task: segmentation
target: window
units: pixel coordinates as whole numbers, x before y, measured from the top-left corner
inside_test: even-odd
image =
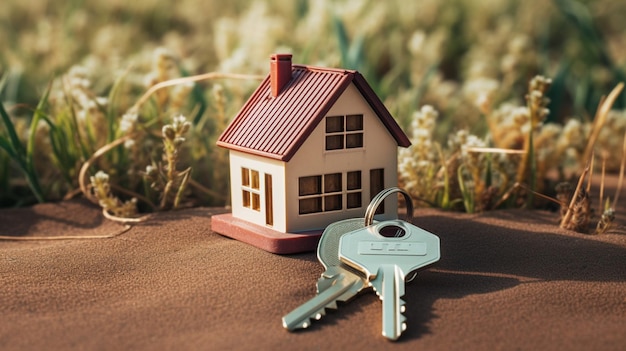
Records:
[[[272,189],[273,191],[272,178],[272,174],[265,174],[265,210],[266,224],[269,226],[273,226],[273,196]]]
[[[362,207],[362,202],[361,171],[347,172],[347,209],[358,208]]]
[[[326,117],[326,150],[334,150],[358,148],[363,148],[363,114],[355,114],[357,115],[333,116]]]
[[[329,211],[341,210],[343,201],[342,186],[342,173],[334,173],[332,174],[302,177],[299,178],[299,214],[305,214]]]
[[[384,181],[384,169],[371,169],[370,172],[370,200],[385,188]],[[381,214],[385,212],[384,207],[384,202],[379,205],[377,210],[376,210],[375,214]]]
[[[242,189],[242,202],[244,207],[249,208],[256,211],[260,211],[260,189],[259,172],[257,171],[241,167]]]
[[[342,177],[341,173],[330,174],[324,175],[324,211],[328,211],[339,210],[342,208]]]
[[[344,209],[343,197],[345,193],[347,200],[345,206],[349,209],[362,207],[362,196],[361,175],[360,171],[346,172],[346,185],[344,189],[343,173],[338,173],[301,177],[299,179],[299,214],[306,214],[330,211],[336,211]]]

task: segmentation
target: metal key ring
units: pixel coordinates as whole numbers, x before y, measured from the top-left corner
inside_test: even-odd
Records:
[[[373,223],[373,218],[378,207],[385,199],[388,195],[395,193],[399,193],[403,195],[405,199],[407,211],[407,218],[409,222],[413,222],[413,206],[412,199],[408,193],[404,190],[400,188],[396,187],[392,187],[383,190],[376,195],[371,201],[366,210],[365,217],[365,226],[367,227]],[[417,275],[417,271],[408,274],[406,279],[406,283],[413,281]]]
[[[384,201],[387,196],[394,193],[399,193],[403,195],[405,199],[407,212],[407,216],[408,222],[412,222],[413,218],[413,205],[412,200],[409,194],[404,190],[400,188],[396,187],[392,187],[383,190],[373,197],[371,201],[366,210],[365,217],[365,226],[368,226],[372,224],[375,213],[380,204]]]

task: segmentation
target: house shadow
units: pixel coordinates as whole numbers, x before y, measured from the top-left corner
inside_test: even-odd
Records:
[[[109,220],[103,216],[101,208],[85,199],[81,198],[52,203],[47,203],[28,207],[4,209],[0,210],[0,236],[13,237],[17,238],[31,236],[58,236],[66,232],[85,232],[96,230],[102,226],[120,224]],[[155,227],[161,226],[168,222],[194,217],[206,218],[211,215],[229,211],[224,208],[210,208],[197,207],[163,212],[154,212],[148,220],[134,224],[142,226]]]
[[[184,208],[159,212],[148,213],[145,215],[151,215],[149,219],[143,222],[138,223],[138,225],[149,227],[158,227],[168,223],[193,218],[199,218],[210,222],[210,217],[214,215],[226,213],[230,212],[230,209],[223,207],[192,207],[188,208]]]
[[[102,216],[97,207],[84,199],[75,199],[54,203],[39,204],[27,207],[19,208],[9,208],[0,210],[0,235],[10,237],[23,237],[35,234],[40,235],[55,235],[57,230],[62,230],[65,228],[75,228],[85,230],[89,230],[101,226],[106,219]]]

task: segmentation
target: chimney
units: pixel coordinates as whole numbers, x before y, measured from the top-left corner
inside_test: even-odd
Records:
[[[280,93],[283,87],[291,80],[292,74],[292,54],[272,54],[270,62],[270,69],[271,91],[273,97],[277,97]]]

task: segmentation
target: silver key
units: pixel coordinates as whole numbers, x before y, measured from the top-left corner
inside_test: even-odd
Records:
[[[361,272],[341,263],[338,256],[340,238],[344,234],[365,226],[364,218],[354,218],[332,223],[323,232],[318,245],[317,255],[319,260],[326,269],[317,282],[317,295],[282,318],[283,326],[291,331],[296,329],[309,327],[311,319],[319,320],[324,316],[326,308],[337,308],[336,301],[346,301],[353,297],[363,289],[368,287],[368,281]]]
[[[405,280],[408,274],[433,263],[440,259],[440,247],[439,238],[433,234],[404,221],[398,220],[392,220],[372,224],[345,234],[340,238],[339,255],[341,261],[365,273],[374,289],[382,301],[383,306],[382,319],[382,334],[389,339],[396,340],[406,328],[406,319],[403,315],[405,308],[405,302],[401,299],[405,292]],[[411,201],[409,194],[398,188],[391,188],[384,191],[372,201],[366,215],[366,221],[371,221],[376,208],[381,201],[388,195],[394,192],[401,192],[407,200],[407,204]]]

